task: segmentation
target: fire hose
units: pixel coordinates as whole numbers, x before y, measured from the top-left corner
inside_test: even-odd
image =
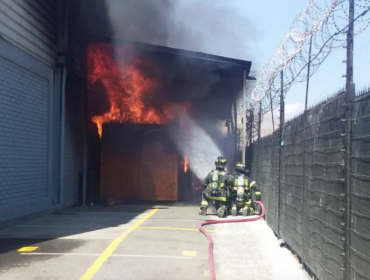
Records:
[[[214,224],[228,223],[232,223],[247,222],[256,221],[264,217],[265,213],[265,207],[263,203],[259,201],[255,201],[255,203],[259,204],[261,208],[261,214],[257,216],[250,217],[242,219],[215,220],[211,220],[205,221],[200,224],[198,228],[200,232],[202,232],[207,238],[209,242],[208,256],[209,258],[209,265],[211,278],[212,280],[216,280],[216,275],[215,271],[214,262],[213,250],[214,244],[212,236],[202,228],[204,227],[202,226]]]

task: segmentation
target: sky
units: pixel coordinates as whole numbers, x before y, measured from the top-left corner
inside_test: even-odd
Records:
[[[309,0],[230,0],[226,1],[216,0],[201,0],[203,9],[209,5],[214,9],[227,11],[218,18],[224,26],[230,26],[239,31],[235,34],[241,39],[234,39],[231,45],[223,45],[223,52],[216,53],[217,49],[208,48],[204,44],[204,51],[252,61],[252,70],[258,71],[260,66],[272,56],[278,48],[280,42],[290,28],[296,16],[306,8]],[[342,77],[346,70],[345,62],[346,48],[339,48],[334,51],[321,66],[315,75],[311,77],[308,101],[309,106],[316,104],[343,88],[346,79]],[[370,85],[370,26],[366,31],[355,37],[354,50],[354,81],[358,90]],[[288,120],[300,114],[304,109],[306,83],[302,83],[292,86],[286,96],[286,112],[285,119]],[[264,117],[262,131],[264,135],[272,132],[271,119],[271,115],[267,113]],[[190,18],[196,27],[203,26],[201,21],[210,20],[206,16]],[[190,12],[176,15],[182,24],[188,24]],[[182,0],[182,5],[197,6],[192,4],[201,1],[199,0]],[[187,11],[185,7],[180,7],[180,11]],[[277,110],[274,116],[278,116]],[[246,19],[241,22],[241,18]]]
[[[229,3],[244,5],[245,13],[258,28],[260,36],[258,40],[252,48],[252,61],[254,66],[254,70],[258,70],[260,65],[276,52],[279,43],[289,29],[294,19],[308,5],[308,0],[292,0],[250,1],[245,1],[231,0]],[[310,85],[308,99],[308,106],[312,106],[323,100],[343,88],[345,83],[345,78],[341,76],[345,74],[346,66],[343,62],[346,58],[346,48],[339,48],[333,52],[310,79]],[[370,27],[362,33],[356,36],[354,40],[354,80],[357,90],[370,86]],[[303,112],[305,100],[306,83],[301,83],[293,86],[288,92],[285,99],[286,105],[286,114],[285,119],[288,120],[298,115]],[[264,115],[263,132],[268,133],[272,132],[271,119],[271,114]],[[275,111],[275,117],[279,113]],[[267,1],[271,4],[266,5]]]

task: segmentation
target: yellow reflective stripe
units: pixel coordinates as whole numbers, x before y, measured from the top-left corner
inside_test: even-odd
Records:
[[[250,185],[250,187],[254,187],[252,186],[256,184],[256,182],[254,181],[252,181]]]
[[[208,206],[208,202],[206,201],[202,201],[201,204],[201,206]]]
[[[212,200],[221,201],[226,201],[226,197],[215,197],[208,195],[207,196],[208,198]]]
[[[255,195],[261,195],[261,192],[257,191],[259,192],[255,192]]]
[[[225,185],[225,183],[220,183],[220,187],[224,187]]]
[[[237,189],[237,187],[235,187],[232,189],[236,191]]]
[[[245,179],[244,182],[245,186],[248,186],[248,179]]]

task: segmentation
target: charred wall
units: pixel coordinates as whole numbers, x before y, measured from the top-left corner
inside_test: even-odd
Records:
[[[108,199],[143,201],[177,201],[179,196],[178,193],[178,174],[180,161],[175,148],[169,140],[164,125],[125,124],[109,123],[104,125],[104,130],[102,142],[101,159],[101,175],[100,196],[103,200]]]

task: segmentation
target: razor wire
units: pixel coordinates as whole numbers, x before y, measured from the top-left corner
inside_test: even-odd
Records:
[[[321,65],[334,49],[346,47],[349,12],[349,0],[310,0],[305,10],[296,17],[290,29],[280,43],[278,48],[274,55],[264,63],[257,74],[257,80],[255,88],[249,95],[247,106],[248,110],[252,108],[259,108],[259,101],[262,101],[262,115],[278,107],[279,103],[281,88],[281,80],[280,75],[283,70],[283,92],[284,97],[292,85],[306,81],[308,77],[307,68],[310,63],[310,72],[309,77],[315,74]],[[355,0],[355,36],[367,29],[370,24],[370,0]],[[310,41],[312,40],[311,53],[310,50]]]

